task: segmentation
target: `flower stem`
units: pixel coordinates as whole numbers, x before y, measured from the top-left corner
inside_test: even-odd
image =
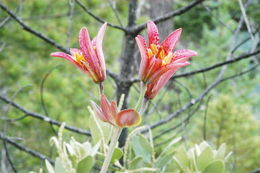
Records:
[[[144,99],[144,95],[146,90],[146,86],[142,81],[140,84],[140,93],[139,98],[135,107],[135,110],[139,110],[142,106],[143,101]]]
[[[145,112],[147,105],[147,104],[149,100],[149,99],[144,98],[140,109],[139,112],[141,115]]]
[[[99,92],[100,96],[103,95],[104,91],[104,89],[103,82],[98,83],[99,85]]]
[[[114,152],[114,150],[116,146],[116,144],[122,131],[122,128],[118,127],[115,127],[115,129],[112,137],[110,142],[109,149],[106,156],[100,172],[101,173],[106,173],[108,169],[112,156]]]

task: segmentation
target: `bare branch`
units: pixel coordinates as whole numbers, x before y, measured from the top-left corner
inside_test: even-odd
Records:
[[[157,24],[164,21],[172,18],[172,17],[180,15],[188,11],[199,4],[203,2],[205,0],[195,0],[193,1],[189,4],[186,6],[179,9],[165,14],[165,15],[158,17],[154,19],[152,19],[153,22]],[[146,27],[146,23],[144,23],[134,27],[131,31],[134,33],[138,33],[142,31]]]
[[[244,59],[250,58],[252,56],[256,55],[260,53],[260,49],[252,53],[242,55],[236,58],[231,59],[220,63],[218,63],[209,67],[198,70],[193,71],[177,75],[173,76],[170,80],[182,77],[186,77],[194,75],[200,73],[206,72],[214,69],[217,68],[221,67],[225,65],[235,63]]]
[[[1,131],[0,134],[0,139],[7,142],[8,143],[12,145],[20,150],[29,154],[33,156],[34,157],[38,158],[42,160],[47,160],[51,163],[54,164],[54,161],[48,157],[38,152],[24,146],[20,144],[19,144],[12,139],[10,138],[12,137],[5,136]]]
[[[0,8],[10,15],[24,30],[34,35],[48,43],[53,46],[59,49],[64,52],[69,53],[69,51],[67,49],[60,45],[56,42],[50,38],[49,38],[41,33],[35,30],[34,30],[29,26],[25,24],[22,20],[22,19],[17,16],[10,10],[5,6],[4,5],[0,3]]]
[[[14,173],[17,173],[17,171],[10,157],[9,150],[8,152],[7,144],[6,140],[3,140],[4,150],[5,148],[5,153],[7,160],[9,163]]]
[[[44,115],[37,113],[31,112],[27,110],[18,104],[5,97],[1,96],[0,95],[0,100],[4,101],[6,103],[11,105],[12,106],[16,108],[27,115],[37,119],[42,120],[49,123],[57,126],[61,126],[62,124],[62,122],[57,121],[50,118]],[[85,134],[83,135],[91,136],[90,132],[86,130],[78,128],[72,126],[66,125],[65,128],[73,132],[80,134]]]
[[[158,127],[164,124],[168,123],[174,118],[178,117],[181,113],[185,111],[201,100],[214,88],[219,84],[227,80],[243,75],[247,73],[256,69],[259,65],[260,64],[258,64],[254,66],[245,71],[241,72],[231,76],[225,78],[219,79],[215,81],[203,91],[200,95],[200,96],[193,100],[192,100],[188,103],[182,107],[182,108],[171,114],[165,118],[151,125],[150,128],[153,129]],[[145,131],[147,131],[146,129]]]
[[[108,0],[108,2],[115,15],[116,18],[121,27],[123,27],[123,25],[120,18],[119,13],[116,7],[116,1],[110,0]]]
[[[88,14],[99,22],[102,23],[107,23],[108,26],[121,30],[125,32],[129,32],[128,31],[126,28],[113,24],[109,23],[103,19],[97,16],[88,9],[83,3],[78,0],[75,0],[76,3]]]
[[[69,49],[70,47],[70,39],[72,28],[73,18],[74,14],[75,2],[74,0],[69,0],[69,5],[70,9],[69,12],[68,27],[66,35],[67,36],[66,41],[66,48]]]

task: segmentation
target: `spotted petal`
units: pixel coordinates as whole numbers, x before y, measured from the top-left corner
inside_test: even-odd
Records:
[[[80,47],[86,61],[89,62],[89,66],[91,67],[94,72],[97,72],[99,68],[99,66],[97,58],[91,42],[88,31],[86,27],[84,27],[80,30],[79,37],[79,41]]]
[[[172,58],[173,62],[175,60],[179,60],[177,59],[188,57],[197,56],[197,52],[192,50],[186,49],[182,49],[180,50],[176,50],[173,54],[173,60]]]
[[[167,54],[175,49],[177,43],[180,37],[182,30],[181,28],[180,28],[176,30],[167,36],[165,40],[161,43],[161,45],[164,49]]]
[[[160,40],[159,35],[158,29],[157,27],[153,21],[148,21],[147,24],[147,28],[149,43],[149,45],[152,44],[158,45],[159,43],[159,38]]]

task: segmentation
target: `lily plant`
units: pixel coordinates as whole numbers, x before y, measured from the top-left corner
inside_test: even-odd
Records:
[[[145,109],[145,103],[149,100],[153,99],[174,74],[179,69],[190,64],[188,61],[190,57],[198,55],[194,50],[184,49],[174,51],[176,45],[179,40],[182,30],[181,28],[171,33],[160,43],[158,28],[152,21],[147,22],[148,41],[148,45],[141,35],[136,36],[136,42],[139,48],[141,59],[139,74],[140,77],[141,91],[140,97],[134,109],[127,109],[121,110],[120,105],[119,108],[114,100],[110,102],[104,94],[103,82],[106,78],[106,68],[104,54],[102,48],[103,39],[107,24],[106,23],[102,25],[96,37],[91,41],[87,28],[83,27],[79,33],[79,49],[73,48],[70,49],[70,54],[62,52],[57,52],[51,53],[51,56],[65,59],[69,61],[89,76],[95,83],[99,84],[100,92],[100,106],[94,102],[92,102],[92,107],[96,116],[104,122],[111,124],[114,128],[113,134],[110,140],[110,145],[101,169],[101,173],[106,173],[108,169],[116,145],[123,128],[133,127],[138,126],[141,122],[142,113]]]

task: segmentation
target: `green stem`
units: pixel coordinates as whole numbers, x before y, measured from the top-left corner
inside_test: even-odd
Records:
[[[122,128],[118,127],[115,127],[114,133],[111,139],[108,152],[106,156],[100,172],[101,173],[106,173],[108,169],[112,156],[114,152],[114,150],[116,146],[116,144],[122,131]]]
[[[144,98],[140,109],[139,112],[141,115],[145,112],[147,104],[149,100],[149,99]]]
[[[135,110],[137,110],[141,109],[144,98],[144,95],[146,90],[146,86],[142,81],[140,84],[140,93],[139,98],[135,107]]]

